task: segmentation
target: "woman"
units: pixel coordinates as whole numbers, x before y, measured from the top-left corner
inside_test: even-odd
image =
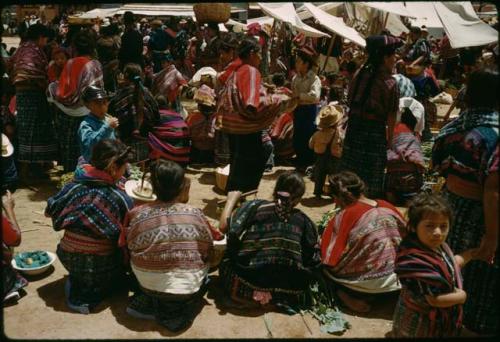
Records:
[[[127,313],[137,318],[154,319],[171,331],[178,332],[190,325],[201,308],[203,297],[207,289],[209,265],[209,257],[213,251],[213,239],[220,239],[222,235],[213,229],[201,211],[188,205],[190,182],[179,165],[171,161],[159,160],[152,165],[151,176],[153,191],[157,197],[156,201],[133,209],[128,215],[128,223],[120,238],[120,244],[129,248],[131,269],[137,278],[140,286],[127,309]]]
[[[166,97],[169,103],[170,107],[178,113],[181,113],[182,109],[180,98],[180,94],[182,93],[182,89],[187,83],[186,79],[182,75],[175,67],[174,60],[171,54],[167,52],[161,55],[160,59],[162,67],[161,71],[155,74],[153,79],[152,92],[155,96],[162,95]]]
[[[307,47],[297,51],[295,64],[295,68],[297,73],[293,78],[291,88],[294,98],[298,99],[298,105],[294,112],[294,126],[301,129],[294,129],[293,144],[296,155],[296,167],[300,172],[304,172],[308,166],[312,165],[314,161],[314,154],[308,145],[309,141],[316,129],[315,123],[318,105],[321,93],[321,82],[319,78],[312,69],[314,65],[315,51]]]
[[[66,303],[70,309],[87,315],[123,281],[123,257],[117,245],[119,234],[127,212],[133,207],[133,201],[117,184],[126,171],[130,157],[130,148],[118,141],[103,139],[94,146],[90,163],[78,167],[75,172],[74,180],[68,184],[54,197],[49,198],[45,212],[46,216],[52,218],[54,230],[59,231],[64,230],[64,234],[57,248],[57,256],[69,273],[65,286]]]
[[[16,300],[20,298],[19,290],[28,285],[28,281],[14,270],[11,264],[13,248],[19,246],[21,242],[21,231],[18,225],[14,210],[15,202],[10,191],[7,190],[3,196],[2,194],[2,249],[3,253],[2,264],[3,303],[9,300]]]
[[[433,146],[432,165],[446,180],[444,195],[452,206],[454,220],[447,240],[454,253],[458,254],[465,250],[478,247],[479,260],[470,262],[463,270],[464,288],[468,295],[464,308],[464,324],[468,329],[480,334],[491,335],[499,335],[500,310],[498,304],[499,300],[500,258],[498,250],[498,176],[499,154],[498,136],[499,122],[497,89],[499,84],[497,71],[481,70],[471,73],[467,83],[465,97],[467,108],[461,112],[460,116],[442,128],[437,137]]]
[[[74,170],[80,155],[80,151],[77,136],[78,129],[82,121],[89,111],[83,103],[81,96],[86,88],[91,85],[101,88],[104,88],[102,67],[100,62],[94,58],[95,54],[95,39],[93,34],[86,30],[81,30],[73,37],[72,46],[76,53],[77,57],[68,60],[58,81],[51,83],[48,90],[49,101],[55,103],[56,125],[60,154],[60,163],[64,168],[65,172],[70,172]]]
[[[11,79],[16,91],[17,119],[18,147],[18,161],[23,164],[21,171],[25,179],[29,169],[33,170],[30,166],[47,164],[51,166],[53,161],[57,160],[57,154],[58,150],[55,138],[55,133],[45,93],[47,85],[47,77],[48,61],[43,49],[47,42],[49,34],[48,29],[40,24],[35,24],[28,29],[27,36],[11,59],[12,64]]]
[[[160,95],[155,98],[159,107],[160,121],[157,127],[154,127],[153,131],[148,134],[148,142],[150,149],[150,159],[156,159],[161,158],[174,161],[183,166],[187,166],[189,162],[189,157],[191,150],[191,143],[189,135],[189,129],[181,114],[168,109],[168,102],[164,96]]]
[[[321,237],[321,257],[325,275],[336,283],[339,287],[337,293],[342,302],[350,309],[357,312],[368,312],[371,308],[367,302],[370,298],[369,294],[384,293],[399,290],[400,288],[394,268],[397,247],[401,239],[399,230],[404,228],[405,224],[404,219],[394,206],[387,202],[380,200],[372,200],[365,196],[365,184],[358,176],[351,172],[342,172],[331,177],[330,182],[335,203],[341,210],[331,219]]]
[[[423,184],[423,175],[426,168],[419,138],[416,135],[415,128],[417,124],[417,119],[413,114],[410,108],[404,107],[400,122],[395,126],[394,133],[394,137],[390,147],[387,151],[387,170],[385,183],[386,187],[387,197],[391,202],[401,206],[419,192]]]
[[[256,40],[251,38],[246,38],[240,44],[238,50],[239,59],[230,64],[224,76],[226,80],[217,98],[216,128],[228,134],[230,149],[230,162],[231,166],[226,189],[228,191],[238,190],[244,192],[250,191],[258,188],[267,161],[262,140],[262,131],[270,126],[276,116],[287,109],[290,105],[294,106],[296,102],[289,99],[284,101],[281,97],[268,95],[262,84],[260,73],[257,68],[260,63],[260,47]]]
[[[241,192],[231,192],[228,197],[228,205],[221,214],[220,227],[221,232],[227,232],[227,248],[220,267],[220,275],[223,280],[225,290],[233,302],[246,306],[257,307],[268,303],[293,307],[299,303],[301,297],[308,288],[314,271],[320,266],[320,259],[316,227],[307,215],[295,207],[300,201],[305,191],[304,181],[298,173],[288,171],[281,174],[277,180],[273,195],[274,201],[258,200],[246,202],[231,215],[232,211],[240,198]]]
[[[392,141],[397,112],[399,105],[399,93],[396,81],[391,75],[396,61],[396,49],[403,44],[398,38],[386,35],[367,37],[367,51],[369,55],[367,62],[357,72],[350,86],[348,98],[348,105],[350,109],[343,149],[339,170],[351,171],[358,175],[367,186],[367,196],[373,198],[381,198],[384,193],[384,171],[387,159],[386,153],[388,142]]]
[[[51,53],[51,60],[49,64],[48,73],[48,79],[50,83],[58,80],[61,74],[68,59],[67,53],[64,49],[59,47],[55,47]]]
[[[160,118],[158,104],[148,89],[143,84],[143,74],[140,65],[130,63],[125,66],[124,71],[124,80],[121,88],[110,102],[109,112],[112,116],[117,117],[119,121],[118,134],[119,139],[127,145],[132,147],[135,152],[134,163],[148,159],[149,152],[149,148],[147,140],[150,132],[159,124]]]

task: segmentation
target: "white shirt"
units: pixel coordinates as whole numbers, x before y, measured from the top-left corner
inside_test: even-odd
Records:
[[[311,70],[309,70],[304,77],[297,73],[293,78],[291,87],[294,95],[299,94],[299,105],[313,104],[317,104],[319,101],[321,93],[321,82],[319,77]]]

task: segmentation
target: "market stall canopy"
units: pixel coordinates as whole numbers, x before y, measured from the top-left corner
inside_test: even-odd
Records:
[[[266,16],[264,17],[252,18],[247,20],[247,25],[250,24],[257,22],[258,23],[262,26],[265,24],[268,24],[272,26],[274,23],[274,18]]]
[[[162,5],[155,3],[132,3],[130,4],[126,4],[119,9],[118,14],[122,14],[127,11],[131,11],[135,14],[147,16],[173,16],[194,17],[193,4],[176,4]],[[232,6],[231,9],[231,13],[243,12],[246,10]]]
[[[329,37],[331,36],[314,28],[302,22],[299,17],[292,3],[258,3],[263,12],[268,15],[274,18],[283,22],[288,23],[299,32],[303,32],[306,36],[315,37]]]
[[[344,4],[343,2],[327,2],[329,3],[325,3],[318,5],[313,5],[329,14],[332,14],[332,12],[335,12],[337,8],[338,8]],[[305,20],[310,18],[313,16],[311,12],[307,11],[305,6],[304,5],[300,7],[297,10],[298,15],[301,20]]]
[[[311,3],[305,3],[304,8],[311,13],[316,20],[324,27],[330,31],[350,40],[359,45],[363,47],[366,46],[366,41],[356,30],[351,27],[347,26],[344,22],[342,18],[333,16],[329,14],[321,9],[315,6]]]
[[[403,2],[360,2],[359,4],[372,8],[388,13],[390,13],[401,16],[412,18],[415,18],[419,15],[416,13],[412,13],[405,7]]]
[[[120,10],[119,6],[114,8],[97,8],[84,13],[80,15],[78,15],[79,18],[84,19],[91,19],[102,18],[111,17],[116,14]]]
[[[411,24],[414,26],[420,27],[424,25],[428,28],[443,28],[443,25],[434,7],[434,2],[406,2],[406,8],[412,13],[418,13],[419,17],[414,19],[410,19]]]
[[[498,42],[498,32],[478,18],[470,2],[449,3],[435,2],[434,7],[444,27],[444,29],[449,38],[450,42],[452,48],[460,48],[486,45],[494,42]]]

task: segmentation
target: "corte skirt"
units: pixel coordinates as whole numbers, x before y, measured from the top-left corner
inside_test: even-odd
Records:
[[[64,172],[71,172],[75,170],[79,158],[81,154],[78,138],[78,130],[82,121],[83,121],[84,117],[76,117],[70,116],[63,112],[61,110],[54,106],[55,114],[55,124],[57,131],[57,140],[59,144],[60,156],[60,163],[64,168]]]
[[[47,101],[46,96],[43,91],[30,90],[16,91],[17,116],[18,148],[18,161],[28,163],[48,163],[57,160],[58,152],[58,147],[52,118]]]

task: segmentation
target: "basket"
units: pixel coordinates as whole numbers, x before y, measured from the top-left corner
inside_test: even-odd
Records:
[[[218,167],[215,172],[216,182],[216,186],[223,191],[225,191],[229,174],[230,165],[225,166],[227,167],[222,168]]]
[[[69,16],[68,19],[68,24],[71,25],[92,25],[94,24],[94,20],[89,18],[82,18],[75,16]]]
[[[193,10],[195,14],[196,20],[199,24],[212,22],[219,23],[224,23],[228,21],[230,17],[231,11],[231,7],[230,3],[197,3],[193,5]]]
[[[445,92],[451,95],[453,99],[456,99],[457,96],[459,91],[457,89],[448,87],[444,89],[444,93]]]

